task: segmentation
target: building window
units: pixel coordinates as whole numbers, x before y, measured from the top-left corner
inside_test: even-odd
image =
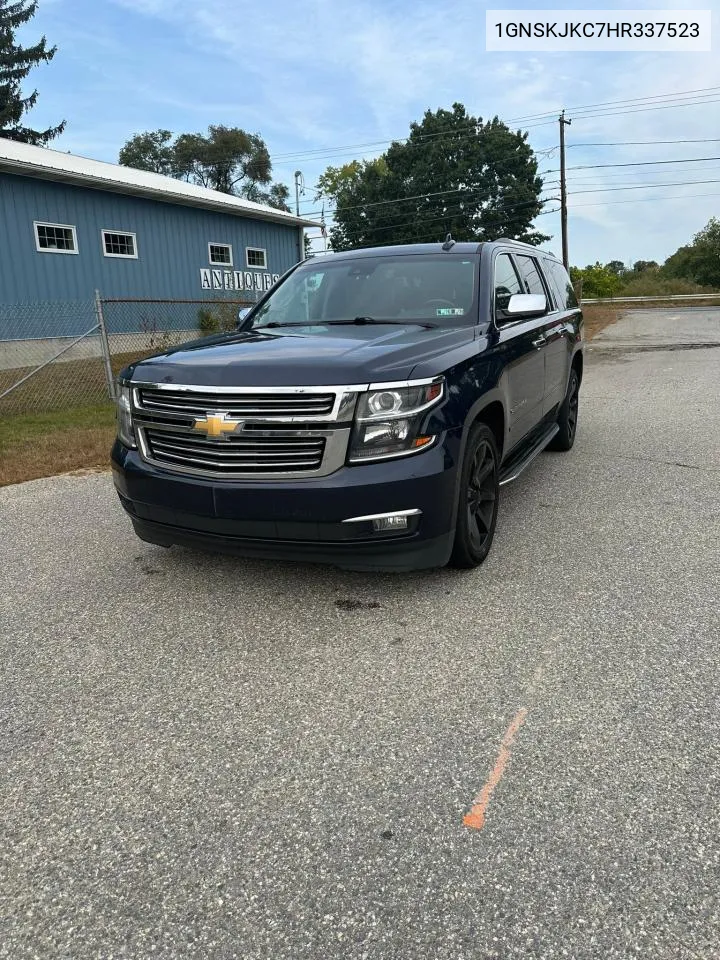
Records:
[[[219,265],[233,265],[232,246],[228,244],[212,243],[208,243],[209,253],[209,260],[210,264]]]
[[[34,222],[36,249],[41,252],[77,254],[76,226],[38,222]]]
[[[256,268],[265,269],[267,268],[267,261],[266,250],[261,248],[254,248],[248,247],[246,250],[246,258],[247,266]]]
[[[137,259],[136,235],[133,233],[124,233],[108,230],[102,230],[103,251],[105,256],[109,257],[128,258]]]

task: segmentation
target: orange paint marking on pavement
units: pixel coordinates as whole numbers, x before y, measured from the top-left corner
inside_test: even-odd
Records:
[[[502,778],[510,756],[510,748],[518,732],[525,720],[528,712],[526,708],[520,708],[516,714],[509,726],[503,738],[496,762],[485,784],[473,804],[469,813],[464,816],[463,822],[465,826],[480,830],[484,827],[486,813],[493,791]]]

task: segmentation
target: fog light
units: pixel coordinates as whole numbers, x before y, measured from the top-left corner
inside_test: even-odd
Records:
[[[408,529],[408,517],[405,515],[392,515],[385,517],[379,518],[372,520],[374,532],[392,531]]]

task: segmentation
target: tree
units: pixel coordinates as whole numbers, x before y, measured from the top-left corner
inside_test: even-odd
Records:
[[[694,279],[694,250],[692,246],[688,245],[682,246],[664,262],[661,271],[665,276],[672,278]]]
[[[119,155],[119,163],[125,166],[170,176],[174,176],[175,166],[175,158],[171,131],[162,129],[138,134],[132,137],[122,148]]]
[[[175,142],[174,151],[178,173],[188,180],[221,192],[247,195],[256,185],[271,183],[271,165],[269,153],[263,140],[257,134],[249,134],[240,128],[230,128],[223,126],[210,126],[208,136],[200,134],[181,134]]]
[[[454,103],[452,110],[427,111],[421,122],[411,124],[408,141],[393,143],[382,157],[372,161],[356,161],[339,168],[329,167],[319,180],[320,195],[335,203],[331,241],[334,250],[352,247],[440,240],[450,231],[456,240],[481,240],[509,236],[537,244],[550,238],[534,231],[530,225],[541,210],[542,181],[537,175],[537,162],[524,134],[512,131],[497,118],[486,122],[469,115],[462,104]]]
[[[33,46],[23,47],[15,42],[15,32],[33,17],[37,8],[37,0],[0,0],[0,137],[35,145],[45,145],[62,132],[66,121],[40,132],[22,124],[24,114],[35,105],[38,95],[37,89],[24,98],[20,86],[35,66],[42,62],[48,63],[55,55],[56,47],[48,48],[45,36]]]
[[[643,260],[639,260],[633,263],[633,271],[636,275],[641,274],[649,270],[657,270],[659,266],[657,262],[653,260],[649,261]]]
[[[584,268],[571,267],[570,274],[573,285],[577,288],[581,283],[582,297],[586,299],[599,298],[607,298],[615,296],[623,286],[623,280],[615,272],[610,269],[610,265],[602,265],[599,261]]]
[[[288,203],[289,193],[289,189],[285,184],[279,183],[275,183],[266,191],[261,189],[256,185],[247,188],[245,192],[246,198],[255,202],[286,211],[291,212]]]
[[[613,260],[608,263],[606,267],[610,272],[617,276],[622,277],[626,273],[626,269],[625,264],[621,261],[617,260]]]
[[[339,167],[329,166],[326,170],[318,179],[316,201],[324,197],[336,199],[344,191],[351,191],[359,187],[364,177],[374,170],[380,176],[385,176],[388,172],[387,164],[383,156],[374,160],[364,161],[354,160]]]
[[[163,129],[136,134],[122,148],[119,155],[120,164],[167,175],[222,192],[239,196],[280,209],[289,210],[287,203],[289,191],[285,184],[271,184],[272,165],[267,147],[259,134],[250,134],[240,128],[217,125],[209,127],[207,136],[200,133],[182,133],[173,140],[173,133]]]
[[[713,217],[703,229],[694,236],[692,244],[679,248],[663,265],[662,271],[666,276],[688,279],[700,284],[716,287],[720,286],[720,220]]]

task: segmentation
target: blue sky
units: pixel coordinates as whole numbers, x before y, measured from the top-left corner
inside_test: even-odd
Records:
[[[601,103],[718,87],[702,104],[637,112],[615,106],[611,115],[576,117],[567,134],[569,166],[720,156],[720,142],[606,147],[579,144],[720,137],[720,0],[706,0],[697,6],[713,10],[713,54],[664,53],[485,53],[485,9],[541,7],[526,2],[480,4],[473,0],[311,0],[303,4],[272,0],[261,4],[235,0],[40,0],[38,13],[25,32],[28,41],[41,32],[59,48],[54,61],[31,75],[41,95],[31,121],[38,126],[67,119],[67,130],[52,147],[114,162],[123,143],[136,132],[164,127],[176,132],[205,130],[210,123],[237,125],[264,136],[274,161],[274,177],[291,185],[297,168],[310,186],[328,165],[376,155],[384,148],[355,146],[407,136],[409,124],[429,108],[449,107],[457,99],[475,115],[510,119],[557,110]],[[571,262],[581,264],[611,260],[664,259],[720,212],[720,159],[659,167],[569,171]],[[540,171],[557,169],[557,121],[529,128],[530,144],[541,154]],[[537,219],[538,228],[554,237],[547,247],[559,252],[560,217],[553,213]],[[674,9],[681,4],[633,0],[634,9]],[[594,190],[672,182],[670,187],[602,193]],[[319,209],[308,189],[300,212]],[[576,10],[581,4],[556,2],[542,7]],[[589,12],[610,4],[583,4]],[[558,188],[549,184],[545,195],[554,197]]]

